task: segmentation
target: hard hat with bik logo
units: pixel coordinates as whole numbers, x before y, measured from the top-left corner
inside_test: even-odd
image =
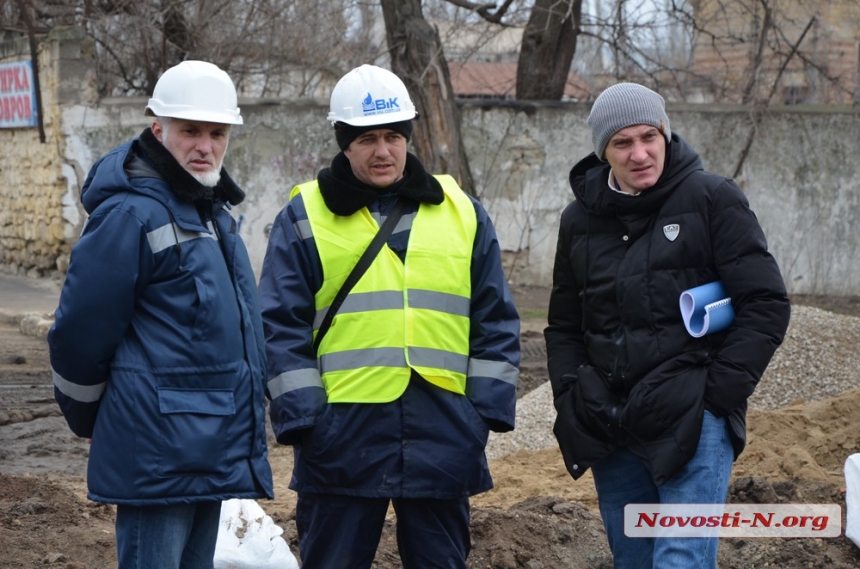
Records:
[[[404,83],[392,72],[377,66],[365,64],[352,70],[339,80],[332,92],[330,100],[330,111],[326,119],[332,123],[340,122],[359,127],[386,124],[414,119],[417,115]]]

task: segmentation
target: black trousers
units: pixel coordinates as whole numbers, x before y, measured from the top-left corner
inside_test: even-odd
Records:
[[[300,493],[298,497],[296,518],[302,569],[369,569],[375,557],[389,505],[393,504],[396,516],[396,532],[398,548],[404,569],[465,569],[470,547],[470,507],[468,498],[452,500],[364,498],[327,494]]]

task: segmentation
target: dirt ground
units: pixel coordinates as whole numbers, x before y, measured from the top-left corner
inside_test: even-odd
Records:
[[[71,435],[53,400],[47,350],[44,340],[20,334],[11,319],[0,322],[0,557],[2,568],[97,569],[116,567],[112,508],[85,500],[86,442]],[[566,474],[558,450],[520,451],[490,463],[496,489],[473,499],[472,531],[473,545],[468,567],[506,569],[611,568],[611,559],[597,509],[591,476],[575,482]],[[771,411],[756,411],[749,413],[749,445],[735,466],[729,501],[740,503],[838,503],[845,510],[843,467],[846,457],[860,448],[860,389],[828,400]],[[718,560],[720,568],[847,568],[860,566],[860,550],[845,537],[825,539],[722,539]],[[515,289],[516,301],[523,317],[521,395],[547,381],[542,340],[547,293],[546,289]],[[271,444],[270,455],[276,479],[276,500],[260,504],[283,530],[289,545],[297,553],[293,494],[287,487],[292,464],[291,449]],[[792,301],[860,317],[858,298],[798,297]],[[386,527],[374,567],[378,569],[400,568],[391,519]]]

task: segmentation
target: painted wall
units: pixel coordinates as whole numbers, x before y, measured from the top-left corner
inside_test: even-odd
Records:
[[[768,236],[770,247],[780,264],[790,290],[797,293],[860,294],[860,264],[857,256],[860,235],[854,230],[860,220],[860,179],[856,157],[860,154],[860,113],[849,107],[771,109],[761,123],[737,181],[745,191]],[[0,268],[30,275],[65,271],[68,253],[86,218],[79,205],[79,190],[93,162],[114,146],[140,133],[150,122],[143,115],[146,98],[92,100],[87,94],[87,50],[67,50],[66,72],[53,83],[50,144],[41,144],[31,130],[0,130],[0,176]],[[559,213],[572,197],[566,178],[574,162],[591,151],[587,103],[467,103],[463,108],[463,133],[478,193],[496,224],[511,282],[518,284],[550,284]],[[234,209],[255,268],[259,273],[267,242],[267,230],[294,185],[313,178],[337,151],[324,101],[241,100],[244,125],[233,130],[225,165],[247,194],[246,201]],[[671,127],[699,150],[708,169],[725,175],[734,171],[752,125],[748,110],[740,107],[668,105]]]
[[[78,190],[77,175],[71,176],[70,165],[65,159],[68,136],[61,115],[61,106],[81,106],[95,104],[94,73],[88,62],[92,58],[91,45],[84,41],[79,29],[62,29],[54,32],[40,44],[38,53],[43,111],[42,118],[45,140],[41,142],[38,128],[0,128],[0,264],[8,271],[35,276],[65,269],[57,260],[67,258],[70,241],[78,224],[72,214],[74,198],[69,197]],[[26,39],[0,43],[0,63],[30,60],[29,46]]]

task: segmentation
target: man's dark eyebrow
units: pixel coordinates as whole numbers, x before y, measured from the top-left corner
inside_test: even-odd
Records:
[[[638,137],[654,134],[660,134],[660,130],[656,127],[650,125],[646,125],[650,127],[640,133],[635,135],[623,134],[617,134],[612,136],[611,142],[625,140],[632,140]]]
[[[614,142],[627,141],[631,140],[635,137],[634,136],[625,134],[615,134],[610,140],[610,142]]]

